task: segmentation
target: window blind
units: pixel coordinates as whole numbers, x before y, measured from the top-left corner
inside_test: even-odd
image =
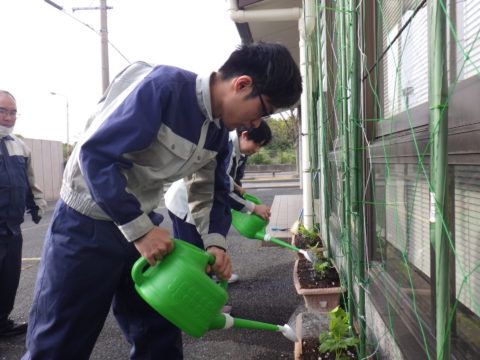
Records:
[[[455,270],[456,294],[459,301],[479,316],[480,298],[480,186],[480,166],[455,166],[455,203],[454,207],[455,215],[455,248],[456,252],[455,261]]]
[[[429,229],[429,196],[428,185],[424,177],[422,172],[418,173],[417,165],[409,164],[397,164],[390,165],[389,176],[387,180],[386,197],[386,240],[407,256],[407,260],[426,275],[430,277],[430,252]]]
[[[465,79],[474,76],[480,76],[480,1],[476,0],[466,0],[458,3],[459,20],[458,25],[460,34],[463,34],[463,38],[460,39],[460,45],[463,49],[463,52],[459,46],[458,55],[458,69],[462,69],[462,64],[465,64],[462,78]],[[467,54],[469,58],[469,60],[464,59]]]
[[[412,17],[420,1],[392,1],[384,1],[381,10],[383,25],[383,49],[387,49],[391,45],[384,59],[383,67],[384,77],[384,95],[383,102],[385,118],[389,118],[407,109],[428,101],[428,44],[427,7],[423,7]],[[396,38],[401,29],[406,25],[399,37]]]

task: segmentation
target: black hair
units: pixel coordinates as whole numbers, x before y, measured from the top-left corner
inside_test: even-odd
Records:
[[[272,133],[270,128],[267,122],[262,119],[259,126],[256,128],[251,128],[247,129],[245,128],[241,128],[237,129],[237,133],[239,137],[244,131],[247,131],[247,136],[246,134],[248,140],[253,140],[255,144],[257,144],[261,146],[265,146],[271,141],[272,137]]]
[[[302,90],[302,81],[299,69],[288,49],[283,45],[278,43],[257,42],[250,44],[243,44],[238,47],[219,70],[222,80],[230,79],[237,76],[246,75],[250,76],[253,81],[253,90],[251,96],[257,96],[263,94],[269,97],[270,102],[276,109],[287,108],[296,104],[300,97]]]

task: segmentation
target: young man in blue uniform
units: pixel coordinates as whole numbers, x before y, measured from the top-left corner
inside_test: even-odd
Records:
[[[270,141],[272,137],[271,131],[266,121],[262,119],[260,125],[256,128],[232,130],[229,134],[229,143],[231,147],[231,153],[227,170],[229,177],[228,188],[229,186],[228,201],[229,207],[248,214],[254,213],[266,220],[270,218],[270,210],[268,206],[263,204],[259,205],[252,202],[242,197],[243,190],[241,186],[247,159],[248,157],[260,151],[260,148],[267,145]],[[197,231],[194,220],[189,208],[187,192],[184,180],[182,179],[172,184],[165,195],[165,205],[167,209],[173,225],[173,236],[183,240],[203,249],[204,246],[201,235]],[[228,280],[229,284],[238,281],[238,275],[233,273]]]
[[[34,222],[38,224],[46,207],[46,203],[40,189],[36,187],[31,160],[31,151],[22,140],[12,133],[17,119],[17,108],[16,101],[12,94],[4,90],[0,90],[0,338],[26,333],[27,329],[27,323],[15,323],[9,316],[13,308],[20,277],[23,238],[20,227],[24,220],[25,209],[30,213]]]
[[[247,130],[242,129],[230,132],[230,140],[233,146],[232,155],[228,170],[230,181],[229,205],[232,209],[245,213],[254,213],[266,220],[270,218],[270,208],[264,204],[258,205],[242,197],[245,191],[242,187],[242,182],[248,157],[260,151],[260,148],[267,145],[271,141],[272,135],[270,128],[264,119],[259,127]]]
[[[88,127],[73,152],[65,169],[61,195],[47,233],[30,316],[24,359],[88,359],[111,305],[115,316],[128,342],[132,344],[131,359],[183,359],[181,331],[158,314],[136,294],[130,276],[131,266],[141,254],[152,266],[174,249],[169,230],[158,226],[163,219],[153,211],[159,204],[163,191],[163,183],[186,177],[197,181],[188,189],[192,213],[206,250],[217,258],[212,270],[221,278],[226,279],[231,276],[231,261],[226,251],[225,237],[231,220],[228,206],[224,200],[227,192],[225,163],[228,158],[228,131],[241,127],[258,127],[260,117],[270,114],[279,108],[290,107],[298,101],[301,91],[301,77],[297,66],[287,49],[280,44],[257,43],[240,46],[217,72],[202,76],[171,66],[153,66],[140,62],[132,64],[113,80],[88,123]]]

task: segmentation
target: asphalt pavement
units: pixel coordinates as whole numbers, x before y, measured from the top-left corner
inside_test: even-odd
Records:
[[[260,241],[246,239],[232,228],[228,236],[229,252],[234,262],[234,270],[240,277],[240,281],[229,286],[229,304],[233,306],[232,316],[247,319],[282,325],[287,323],[294,327],[295,316],[302,309],[303,299],[296,294],[293,284],[292,275],[295,253],[283,247],[271,246],[262,246]],[[250,329],[209,330],[202,338],[196,338],[183,334],[185,360],[198,360],[202,359],[217,360],[223,359],[240,360],[264,360],[293,359],[294,344],[278,332]],[[27,217],[25,222],[22,226],[24,238],[22,269],[21,278],[14,309],[10,317],[17,321],[26,321],[32,301],[33,290],[45,234],[53,211],[53,202],[40,224],[36,225]],[[245,179],[244,185],[248,192],[261,199],[266,204],[271,205],[274,195],[299,194],[298,177],[287,175],[276,174],[275,179],[270,176],[261,177],[248,174]],[[130,346],[123,337],[113,316],[110,312],[90,359],[95,360],[129,360]],[[0,360],[15,360],[20,359],[25,350],[25,335],[0,340]],[[166,218],[165,226],[171,229],[171,224],[163,204],[158,209]],[[158,359],[165,359],[159,354]]]

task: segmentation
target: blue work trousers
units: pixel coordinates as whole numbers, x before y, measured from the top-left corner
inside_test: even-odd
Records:
[[[0,327],[7,319],[13,309],[15,297],[19,282],[21,269],[22,245],[23,241],[21,233],[15,235],[5,231],[5,234],[0,234]]]
[[[115,317],[128,342],[132,345],[129,359],[161,359],[170,360],[183,359],[181,331],[161,316],[140,297],[135,290],[130,273],[133,264],[140,256],[134,245],[126,241],[116,226],[111,222],[92,219],[81,214],[59,201],[47,233],[36,284],[33,304],[31,309],[26,343],[27,351],[22,360],[81,360],[88,359],[111,306]]]

